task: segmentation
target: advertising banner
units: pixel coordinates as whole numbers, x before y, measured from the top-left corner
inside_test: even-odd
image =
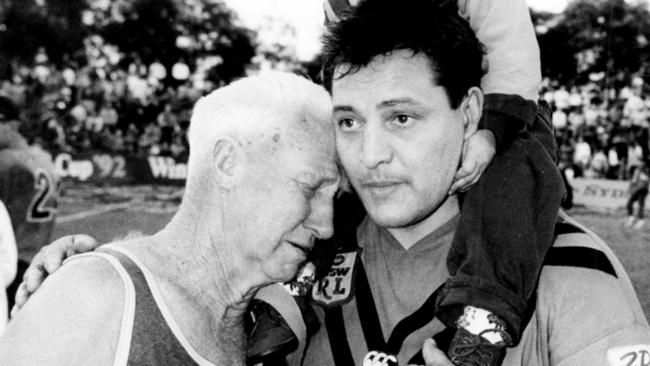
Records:
[[[166,156],[134,156],[93,152],[73,154],[63,152],[53,153],[54,167],[61,178],[81,182],[91,182],[115,184],[167,184],[180,185],[184,184],[187,174],[187,161]],[[570,183],[573,188],[573,204],[595,209],[624,209],[627,203],[629,182],[612,180],[579,178],[570,179]],[[650,195],[646,201],[646,207],[650,207]]]
[[[590,208],[601,209],[616,209],[625,208],[629,195],[628,193],[629,181],[624,181],[597,179],[575,178],[569,181],[573,189],[573,201],[574,205],[582,205]],[[650,197],[646,197],[646,207],[649,207]]]
[[[53,153],[54,168],[61,178],[81,182],[98,182],[114,184],[184,184],[187,173],[187,165],[185,161],[180,161],[171,157],[161,156],[132,156],[95,152],[72,154],[63,152]]]

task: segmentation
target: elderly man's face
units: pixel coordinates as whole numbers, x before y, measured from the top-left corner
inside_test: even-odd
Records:
[[[285,281],[293,278],[299,267],[306,259],[307,253],[312,249],[316,238],[329,238],[333,233],[332,219],[333,215],[333,197],[339,185],[339,174],[335,159],[334,133],[327,121],[312,122],[308,116],[301,122],[292,123],[278,129],[271,138],[269,149],[259,161],[253,164],[247,183],[252,191],[247,191],[246,195],[255,201],[252,205],[250,218],[252,225],[250,232],[249,252],[260,264],[263,272],[271,281]]]
[[[334,81],[332,90],[337,151],[344,169],[372,219],[378,224],[387,227],[406,227],[419,222],[436,210],[444,200],[450,187],[460,159],[464,132],[463,115],[460,111],[452,109],[444,89],[434,84],[427,59],[422,55],[400,50],[374,59],[368,66]]]

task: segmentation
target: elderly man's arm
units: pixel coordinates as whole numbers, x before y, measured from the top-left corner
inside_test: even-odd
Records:
[[[10,323],[0,340],[0,358],[12,365],[112,365],[117,350],[125,302],[124,287],[120,276],[107,261],[101,258],[90,257],[74,259],[48,278],[40,289]]]
[[[19,309],[22,308],[30,297],[41,285],[46,277],[51,274],[59,268],[65,259],[77,254],[92,251],[100,245],[95,239],[87,235],[81,234],[77,234],[63,237],[41,248],[30,264],[23,277],[23,281],[20,285],[16,294],[15,305],[12,311],[12,317],[16,316]]]

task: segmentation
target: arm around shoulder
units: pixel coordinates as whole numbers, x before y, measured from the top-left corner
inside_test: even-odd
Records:
[[[12,365],[74,365],[78,364],[113,365],[123,320],[126,299],[125,286],[120,275],[106,259],[94,256],[73,259],[45,281],[42,287],[30,300],[11,322],[0,339],[0,359],[10,360]]]

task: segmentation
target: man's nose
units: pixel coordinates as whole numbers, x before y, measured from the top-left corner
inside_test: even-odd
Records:
[[[334,234],[333,221],[333,201],[332,197],[325,198],[325,197],[312,205],[311,212],[305,223],[306,228],[314,233],[315,237],[319,239],[328,239]]]
[[[364,128],[363,134],[360,158],[364,166],[369,169],[374,168],[383,163],[390,161],[392,152],[384,131],[379,124],[369,123],[365,129]]]

